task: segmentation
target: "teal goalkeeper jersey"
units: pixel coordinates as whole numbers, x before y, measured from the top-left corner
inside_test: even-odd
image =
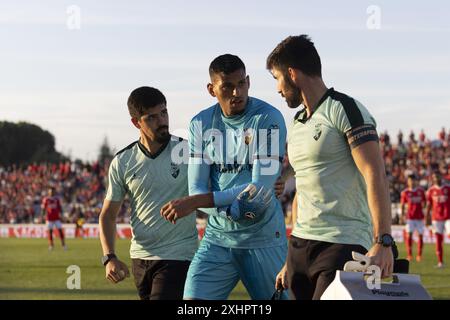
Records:
[[[106,199],[113,201],[122,201],[128,192],[131,202],[131,220],[132,235],[130,252],[131,258],[135,258],[151,260],[192,260],[198,245],[198,235],[196,227],[196,215],[192,214],[172,224],[161,217],[160,210],[163,205],[172,200],[188,196],[187,165],[186,160],[184,164],[173,156],[177,150],[181,150],[187,142],[180,138],[172,136],[168,144],[162,148],[158,155],[152,155],[137,141],[118,153],[112,161],[109,171],[109,181]]]
[[[189,141],[190,158],[189,163],[189,190],[191,195],[213,192],[216,209],[201,209],[209,214],[208,222],[204,239],[217,245],[233,248],[258,248],[276,246],[286,244],[286,233],[283,212],[280,203],[274,194],[274,184],[281,171],[281,161],[285,153],[286,135],[286,128],[282,114],[275,108],[263,101],[255,98],[249,97],[245,110],[242,114],[228,117],[224,116],[218,103],[213,106],[201,112],[193,118],[190,124]],[[254,221],[242,221],[234,222],[214,213],[226,210],[240,192],[250,183],[259,183],[272,190],[272,198],[270,206],[265,212],[261,219]]]

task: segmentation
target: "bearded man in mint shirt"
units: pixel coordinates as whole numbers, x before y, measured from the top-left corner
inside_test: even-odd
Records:
[[[347,95],[326,87],[322,78],[321,61],[313,42],[305,35],[288,37],[275,47],[267,59],[267,68],[277,81],[277,91],[285,98],[289,108],[303,107],[291,122],[288,138],[288,148],[289,160],[295,172],[298,203],[297,219],[289,243],[287,263],[277,278],[277,283],[289,288],[294,299],[319,299],[328,286],[334,279],[337,270],[342,270],[345,262],[352,260],[352,251],[366,254],[371,257],[371,264],[379,266],[383,277],[389,277],[393,271],[393,251],[395,244],[391,235],[391,209],[384,165],[380,152],[375,120],[364,106],[358,101]]]

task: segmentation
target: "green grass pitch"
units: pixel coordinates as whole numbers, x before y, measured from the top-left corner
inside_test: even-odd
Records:
[[[51,252],[47,251],[47,239],[0,239],[0,299],[49,299],[53,300],[68,299],[108,300],[113,299],[138,299],[132,277],[118,284],[114,285],[105,279],[104,268],[100,262],[101,251],[99,239],[67,239],[68,251],[63,251],[58,239],[55,239],[55,249]],[[450,299],[450,264],[443,269],[435,269],[436,259],[433,245],[425,245],[422,263],[412,262],[410,268],[410,273],[421,275],[422,282],[434,299]],[[70,275],[66,271],[69,265],[76,265],[80,267],[81,273],[81,290],[69,290],[66,285],[67,279]],[[129,251],[129,240],[117,240],[116,244],[118,256],[130,266]],[[232,300],[249,298],[243,285],[239,283],[230,296]],[[447,244],[444,249],[444,262],[450,262],[450,245]],[[405,256],[404,247],[401,243],[399,247],[401,257]]]

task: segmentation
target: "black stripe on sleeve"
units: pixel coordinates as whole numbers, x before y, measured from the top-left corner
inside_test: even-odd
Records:
[[[348,119],[350,123],[351,128],[359,127],[360,126],[364,124],[364,120],[361,112],[354,99],[346,95],[336,91],[335,90],[332,94],[332,98],[335,100],[339,101],[342,105],[344,109]]]
[[[373,125],[364,125],[357,127],[350,130],[346,132],[346,135],[348,143],[351,149],[352,149],[366,142],[370,141],[374,141],[378,142],[379,139],[378,136],[376,129]]]
[[[136,141],[132,143],[126,147],[116,153],[115,156],[117,156],[125,151],[130,149],[137,143],[139,142],[137,141]]]

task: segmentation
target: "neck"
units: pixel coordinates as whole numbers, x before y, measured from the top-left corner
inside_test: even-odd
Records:
[[[308,117],[313,113],[315,108],[317,108],[317,104],[324,95],[328,89],[325,85],[322,79],[318,77],[314,78],[306,79],[305,83],[302,86],[302,93],[303,103],[306,108]]]
[[[239,115],[245,112],[249,100],[247,97],[247,100],[245,102],[244,107],[241,111],[237,112],[232,112],[232,110],[227,110],[224,108],[222,106],[219,102],[219,105],[220,107],[224,116],[227,117]]]
[[[140,138],[140,142],[147,150],[151,155],[155,154],[159,151],[163,144],[156,141],[157,140],[152,140],[146,136],[146,135],[141,132]]]

